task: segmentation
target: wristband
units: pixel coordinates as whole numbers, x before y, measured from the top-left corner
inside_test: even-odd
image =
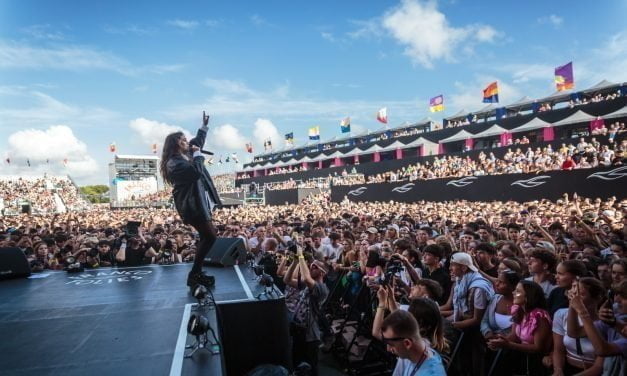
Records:
[[[386,307],[382,306],[378,306],[377,309],[386,309]]]
[[[298,258],[300,259],[304,259],[306,258],[302,255],[299,255]]]

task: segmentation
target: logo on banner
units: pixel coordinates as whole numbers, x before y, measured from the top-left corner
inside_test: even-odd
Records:
[[[543,176],[540,176],[525,180],[518,180],[510,184],[513,185],[511,186],[518,185],[524,188],[532,188],[546,183],[547,182],[543,180],[545,179],[549,179],[552,177],[545,175],[541,175]]]
[[[470,176],[469,177],[465,177],[461,179],[455,180],[450,181],[445,184],[447,185],[452,185],[456,187],[464,187],[473,183],[477,178],[478,177]]]
[[[621,178],[627,176],[627,166],[623,166],[612,170],[610,171],[602,172],[598,172],[590,175],[585,179],[596,178],[609,181],[614,180],[620,179]]]
[[[408,192],[408,191],[412,190],[415,185],[414,183],[409,183],[402,186],[392,189],[393,192],[404,193]]]
[[[66,282],[66,284],[79,285],[98,285],[129,282],[142,279],[153,272],[150,270],[118,270],[116,271],[102,271],[94,273],[84,273],[74,276],[69,277],[70,281]]]
[[[360,188],[353,190],[349,191],[346,195],[359,196],[364,193],[367,189],[367,187],[360,187]]]

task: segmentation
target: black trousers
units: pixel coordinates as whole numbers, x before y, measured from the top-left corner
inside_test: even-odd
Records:
[[[190,224],[199,232],[199,241],[197,244],[193,265],[191,273],[201,273],[203,264],[205,258],[214,244],[217,238],[217,232],[211,220],[208,221],[194,222]]]
[[[297,328],[293,325],[291,325],[292,345],[292,352],[293,366],[296,367],[303,362],[307,362],[311,367],[311,376],[318,376],[318,354],[320,343],[320,341],[306,341],[306,329],[302,328]]]

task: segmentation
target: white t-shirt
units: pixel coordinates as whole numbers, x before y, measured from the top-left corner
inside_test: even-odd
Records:
[[[595,354],[593,345],[587,337],[580,338],[578,339],[580,344],[581,354],[578,354],[577,349],[577,339],[568,336],[567,331],[567,326],[568,308],[564,308],[556,311],[554,315],[553,322],[552,331],[557,334],[563,336],[563,343],[568,356],[577,360],[582,360],[588,362],[594,362],[595,358]],[[579,325],[584,325],[579,318],[578,318]]]

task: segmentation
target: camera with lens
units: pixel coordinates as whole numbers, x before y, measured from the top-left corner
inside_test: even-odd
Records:
[[[404,267],[400,259],[394,257],[390,259],[387,263],[385,267],[384,275],[378,278],[376,281],[379,285],[383,286],[387,286],[393,279],[395,275],[403,271]]]

